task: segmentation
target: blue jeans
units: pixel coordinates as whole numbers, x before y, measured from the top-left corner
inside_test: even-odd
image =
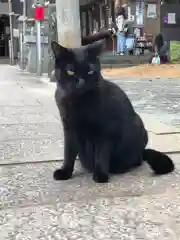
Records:
[[[117,32],[117,53],[123,53],[125,51],[125,47],[126,39],[124,35],[119,32]]]

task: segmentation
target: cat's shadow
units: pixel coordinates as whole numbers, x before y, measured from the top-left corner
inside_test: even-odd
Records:
[[[137,167],[128,171],[128,172],[123,173],[111,174],[110,175],[111,179],[114,175],[117,179],[118,175],[119,177],[120,178],[126,175],[134,175],[134,176],[142,172],[143,173],[145,171],[149,171],[151,176],[156,176],[155,174],[150,171],[149,170],[147,165],[145,164],[142,165]],[[71,178],[82,177],[88,177],[92,175],[92,173],[87,171],[87,170],[80,166],[81,167],[76,168],[76,169],[73,174],[73,177]]]

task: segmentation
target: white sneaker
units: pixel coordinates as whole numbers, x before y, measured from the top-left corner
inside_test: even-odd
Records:
[[[120,53],[121,56],[125,54],[124,53]]]

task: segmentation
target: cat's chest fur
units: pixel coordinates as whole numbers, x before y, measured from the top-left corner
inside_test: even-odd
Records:
[[[100,92],[96,90],[94,92],[93,90],[79,96],[75,96],[73,95],[58,101],[58,92],[57,90],[56,96],[56,100],[60,113],[62,120],[65,124],[71,125],[71,127],[76,128],[76,130],[84,131],[85,129],[88,130],[91,126],[92,125],[98,125],[100,121],[100,119],[97,114],[101,111],[101,101]]]
[[[102,133],[102,130],[110,135],[121,134],[121,130],[125,124],[127,125],[129,120],[124,117],[128,115],[123,113],[128,112],[129,115],[136,115],[128,98],[120,88],[114,84],[105,80],[102,80],[99,85],[92,89],[93,90],[88,91],[81,95],[72,95],[61,100],[59,96],[60,92],[56,91],[56,100],[61,116],[63,123],[74,129],[78,132],[85,132],[91,135],[96,134]]]

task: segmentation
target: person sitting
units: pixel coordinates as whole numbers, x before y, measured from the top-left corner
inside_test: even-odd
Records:
[[[164,41],[163,37],[161,33],[160,33],[156,35],[153,45],[153,55],[150,60],[150,63],[152,63],[152,59],[153,59],[155,55],[158,55],[160,59],[160,64],[165,64],[169,62],[168,56],[168,52],[169,48],[167,43],[165,42]]]

